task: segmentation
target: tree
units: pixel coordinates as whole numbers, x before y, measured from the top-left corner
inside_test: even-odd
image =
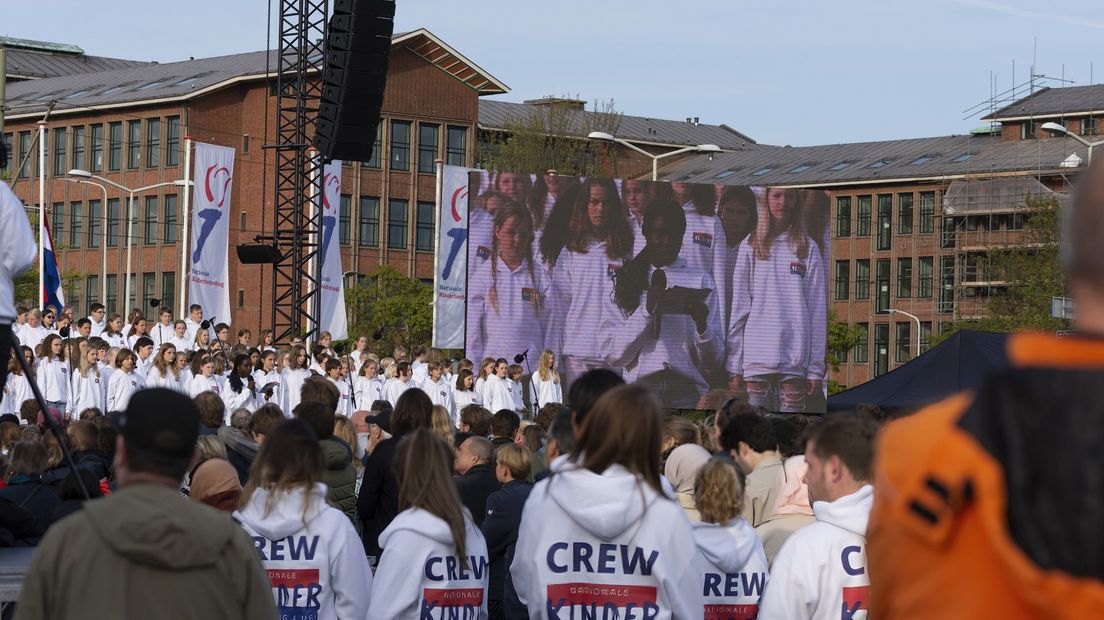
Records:
[[[354,338],[360,335],[369,335],[369,350],[380,355],[391,355],[398,345],[409,351],[416,345],[429,345],[432,333],[432,311],[433,287],[415,279],[404,276],[392,266],[382,265],[362,283],[347,292],[348,315],[354,319],[350,322],[350,337]],[[378,331],[381,337],[377,339],[372,338]]]
[[[526,116],[508,118],[504,123],[504,131],[491,134],[479,157],[482,166],[489,170],[541,174],[552,168],[562,175],[613,177],[616,172],[615,160],[607,156],[595,157],[585,136],[594,131],[616,134],[623,115],[615,110],[613,99],[603,102],[595,100],[591,112],[579,111],[575,98],[565,97],[558,100],[532,107]]]
[[[39,292],[38,269],[37,265],[13,280],[14,288],[14,294],[13,298],[17,304],[23,304],[29,307],[38,307]],[[73,283],[85,280],[88,275],[84,273],[72,271],[62,274],[63,291],[69,289]]]
[[[826,363],[832,372],[838,372],[841,364],[846,357],[847,353],[858,344],[862,336],[862,332],[858,327],[839,320],[834,311],[829,311],[826,353]],[[843,390],[842,386],[834,380],[828,380],[828,395],[834,394]]]

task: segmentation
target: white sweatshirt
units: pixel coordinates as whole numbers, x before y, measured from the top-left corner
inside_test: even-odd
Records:
[[[294,369],[287,368],[282,375],[283,380],[281,387],[282,408],[285,415],[290,418],[294,409],[301,402],[301,389],[306,380],[310,378],[310,372],[306,369]]]
[[[141,389],[139,377],[135,372],[125,373],[120,370],[112,374],[107,386],[105,414],[112,411],[124,411],[129,400],[135,392]]]
[[[759,620],[836,620],[842,617],[865,620],[869,604],[870,581],[866,569],[865,537],[869,514],[873,501],[873,487],[866,485],[856,492],[831,502],[816,501],[813,505],[816,522],[794,532],[784,544],[774,560],[767,588],[761,600]]]
[[[153,388],[160,387],[187,394],[187,390],[182,389],[181,381],[168,370],[163,377],[156,366],[152,366],[146,375],[145,388]]]
[[[195,322],[190,318],[184,319],[186,328],[184,339],[185,339],[191,343],[195,342],[196,335],[201,328],[200,323]],[[192,348],[190,345],[189,350]]]
[[[96,322],[91,315],[88,318],[91,323],[90,337],[97,337],[101,336],[106,328],[106,319],[100,322]]]
[[[351,400],[351,390],[349,384],[346,380],[338,379],[336,380],[327,376],[327,380],[334,384],[338,391],[339,397],[337,408],[335,413],[339,415],[344,415],[347,417],[351,417],[353,410]]]
[[[181,338],[176,337],[174,332],[174,334],[167,342],[172,343],[178,352],[186,352],[193,351],[195,348],[194,340],[187,339],[187,337]]]
[[[676,286],[711,290],[705,301],[708,312],[705,334],[699,334],[695,322],[687,315],[666,315],[658,317],[660,329],[657,339],[655,328],[657,318],[646,310],[647,288],[642,290],[638,306],[631,315],[626,316],[620,307],[613,303],[605,304],[601,327],[603,356],[613,368],[622,368],[625,380],[631,383],[648,375],[669,369],[681,373],[686,390],[671,386],[667,394],[663,394],[663,401],[671,406],[694,407],[701,394],[709,389],[704,373],[720,366],[724,353],[724,334],[719,297],[711,275],[690,265],[681,255],[672,264],[662,268],[666,275],[668,289]],[[674,392],[694,396],[688,401],[672,398]],[[649,266],[647,278],[649,283],[655,269]]]
[[[70,397],[67,403],[68,419],[76,419],[83,410],[90,408],[96,408],[105,414],[109,411],[105,410],[106,393],[106,383],[103,377],[89,371],[85,377],[78,372],[74,371],[71,375],[70,384]]]
[[[494,219],[485,209],[474,209],[469,212],[469,226],[468,249],[469,270],[473,269],[489,259],[492,253]]]
[[[509,378],[507,378],[506,383],[513,399],[513,408],[515,412],[523,413],[526,411],[524,402],[523,393],[524,389],[522,383]]]
[[[472,352],[476,359],[485,356],[497,358],[510,358],[525,351],[537,352],[543,349],[545,339],[544,324],[549,300],[550,280],[542,263],[534,264],[531,274],[528,261],[524,260],[512,272],[501,259],[480,262],[473,266],[468,286],[468,340],[472,345]],[[496,275],[492,277],[492,264],[496,267]],[[493,304],[491,291],[495,291]]]
[[[3,396],[0,400],[0,415],[9,414],[19,415],[22,403],[26,400],[34,398],[29,381],[25,375],[9,372],[6,382],[3,388]]]
[[[550,316],[546,339],[552,349],[560,342],[559,350],[562,354],[587,358],[600,358],[600,343],[596,341],[594,330],[600,322],[604,306],[611,303],[610,298],[613,288],[613,276],[623,264],[623,258],[609,258],[606,253],[606,242],[591,244],[585,255],[564,249],[560,255],[552,272],[553,290],[546,316]]]
[[[150,336],[153,341],[155,351],[159,349],[162,344],[167,343],[173,343],[172,339],[175,335],[173,324],[171,322],[167,325],[158,323],[151,328],[150,332]]]
[[[693,535],[697,550],[694,565],[701,582],[701,590],[705,599],[704,618],[710,619],[733,618],[756,618],[759,601],[768,578],[768,565],[763,546],[754,529],[744,519],[737,517],[724,526],[699,522],[693,522]]]
[[[242,388],[240,392],[234,392],[227,380],[223,386],[220,395],[225,405],[225,422],[228,426],[230,422],[230,418],[235,410],[243,408],[252,412],[257,408],[258,403],[253,393],[249,388],[248,383],[248,379],[242,378]]]
[[[16,331],[15,335],[19,338],[21,344],[35,350],[38,346],[50,333],[44,326],[40,325],[36,327],[31,327],[25,324],[20,329]]]
[[[36,380],[45,400],[49,402],[67,402],[69,398],[69,376],[70,372],[68,364],[55,358],[48,361],[42,357],[37,364]]]
[[[221,390],[217,378],[213,375],[209,378],[202,375],[197,375],[192,378],[189,385],[189,395],[193,398],[202,392],[209,391],[213,392],[218,396]]]
[[[506,409],[513,410],[515,406],[513,395],[507,379],[500,378],[496,375],[490,375],[485,382],[484,389],[486,407],[492,414],[502,409]]]
[[[154,357],[152,353],[144,360],[136,354],[137,360],[135,368],[135,373],[137,374],[141,388],[145,388],[145,379],[153,365]]]
[[[459,413],[463,408],[469,405],[474,404],[482,405],[482,400],[479,394],[474,390],[453,390],[453,396],[455,403],[455,410],[454,423],[458,423]]]
[[[389,401],[393,409],[396,405],[398,400],[403,392],[414,387],[410,381],[404,382],[397,378],[393,378],[386,381],[384,385],[384,398]]]
[[[721,220],[717,215],[708,216],[699,214],[693,204],[689,202],[683,205],[687,225],[684,235],[680,257],[685,259],[689,265],[708,273],[718,285],[716,289],[719,301],[727,299],[726,289],[729,285],[726,276],[726,257],[728,253],[726,234]]]
[[[412,374],[411,381],[415,386],[420,388],[428,380],[428,364],[425,362],[420,362],[415,360],[411,364],[411,368]]]
[[[354,394],[356,401],[357,410],[369,410],[373,402],[377,400],[383,400],[383,391],[384,381],[377,376],[369,377],[358,376],[354,378]]]
[[[553,476],[536,484],[525,504],[511,572],[518,596],[533,618],[605,617],[670,619],[702,617],[701,577],[694,569],[695,548],[687,544],[694,534],[683,510],[676,502],[664,497],[619,464],[610,467],[600,475],[561,459]],[[603,606],[617,608],[616,613]]]
[[[367,617],[373,577],[359,538],[350,521],[342,512],[326,503],[326,485],[320,484],[309,490],[301,488],[281,494],[269,515],[264,511],[271,492],[266,489],[256,489],[246,506],[233,514],[250,536],[267,572],[280,618],[331,620]]]
[[[486,378],[480,377],[476,377],[473,387],[474,392],[477,394],[479,404],[487,403],[488,399],[486,389],[487,384],[486,382]]]
[[[557,380],[550,379],[546,381],[541,379],[538,372],[531,375],[530,391],[531,401],[538,406],[538,408],[550,403],[563,403],[562,388],[561,383]]]
[[[442,376],[435,384],[428,376],[425,382],[420,387],[429,397],[431,401],[434,405],[442,405],[449,413],[451,419],[457,418],[452,395],[453,390],[447,381]]]
[[[458,558],[452,533],[446,522],[433,514],[417,508],[411,508],[399,513],[378,538],[383,551],[371,587],[371,602],[368,612],[368,618],[406,620],[461,618],[475,620],[486,618],[489,563],[485,539],[465,509],[465,558]]]
[[[0,183],[0,320],[7,324],[15,320],[16,316],[14,304],[14,279],[27,271],[37,260],[37,246],[23,205],[10,189],[7,183]]]
[[[127,338],[120,333],[112,334],[107,334],[106,332],[101,334],[101,338],[106,341],[109,347],[116,347],[120,349],[128,348]]]
[[[254,370],[253,374],[256,390],[257,407],[270,402],[279,406],[281,402],[281,375],[274,369],[266,373],[261,369]],[[278,384],[273,388],[271,398],[267,398],[261,391],[263,387],[271,383]]]
[[[726,368],[730,375],[740,374],[746,378],[776,373],[817,380],[825,379],[825,356],[827,321],[827,289],[820,252],[816,242],[810,238],[807,259],[798,258],[791,247],[788,233],[784,232],[773,242],[768,260],[754,259],[754,251],[747,240],[741,244],[733,277],[733,300],[732,317],[727,338],[728,355]]]

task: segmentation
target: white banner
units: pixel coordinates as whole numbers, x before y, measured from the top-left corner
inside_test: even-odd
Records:
[[[234,168],[235,149],[197,142],[195,146],[194,195],[191,225],[192,229],[188,303],[202,306],[204,318],[216,322],[232,323],[228,278],[228,236]]]
[[[469,168],[454,166],[443,166],[442,194],[439,198],[438,211],[439,233],[437,241],[437,271],[435,275],[435,298],[433,336],[433,347],[459,349],[464,347],[467,277],[468,193]]]
[[[319,321],[319,330],[330,332],[334,340],[340,340],[348,337],[346,310],[343,285],[343,272],[338,235],[339,210],[340,206],[341,161],[335,159],[323,168],[322,197],[322,244],[319,256],[321,260],[321,307]]]

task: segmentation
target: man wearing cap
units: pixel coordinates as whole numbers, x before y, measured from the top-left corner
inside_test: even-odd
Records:
[[[16,618],[276,618],[270,583],[247,534],[223,513],[180,496],[179,484],[195,456],[200,414],[190,399],[170,390],[158,388],[136,392],[118,420],[119,433],[114,464],[119,490],[108,497],[87,503],[83,509],[53,526],[37,550],[23,585]]]

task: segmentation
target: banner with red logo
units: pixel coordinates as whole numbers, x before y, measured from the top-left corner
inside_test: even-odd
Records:
[[[196,142],[195,147],[195,163],[192,220],[192,237],[190,241],[189,303],[202,306],[204,318],[211,321],[232,324],[228,278],[228,237],[234,169],[235,149]]]
[[[346,339],[348,335],[347,320],[343,284],[343,273],[338,235],[339,211],[340,205],[341,161],[333,160],[323,168],[322,197],[322,244],[319,254],[321,262],[321,302],[319,322],[319,330],[330,332],[334,340]]]
[[[469,168],[454,166],[443,166],[442,194],[438,208],[439,225],[437,271],[435,275],[435,304],[433,334],[433,347],[463,349],[465,340],[465,321],[467,286],[468,204]]]

